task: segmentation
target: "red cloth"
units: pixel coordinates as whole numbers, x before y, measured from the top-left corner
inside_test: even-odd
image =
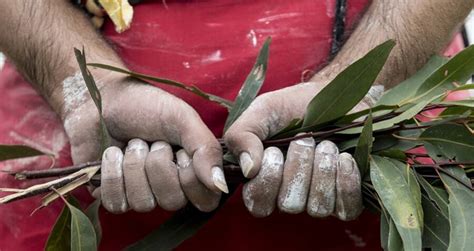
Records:
[[[116,34],[110,21],[105,25],[104,33],[131,69],[196,85],[206,91],[232,100],[253,64],[259,48],[267,36],[272,36],[269,69],[263,92],[274,90],[300,82],[302,71],[319,69],[327,59],[331,41],[332,24],[334,19],[334,1],[241,0],[177,1],[167,0],[168,10],[158,1],[148,2],[135,7],[135,14],[131,29],[121,34]],[[196,235],[182,244],[178,250],[264,250],[325,250],[380,249],[378,217],[366,212],[358,220],[346,223],[333,219],[314,219],[306,215],[286,215],[276,212],[270,217],[263,219],[254,219],[245,209],[239,191],[215,217]],[[7,64],[0,75],[0,142],[6,144],[26,144],[54,154],[57,165],[70,165],[70,154],[66,136],[58,119],[41,97],[19,76],[12,66]],[[39,197],[7,205],[0,206],[0,250],[41,250],[63,204],[59,201],[29,217],[33,209],[39,205]],[[171,214],[160,210],[145,214],[129,213],[118,216],[101,210],[101,220],[104,231],[101,250],[118,250],[138,240],[162,223]],[[198,97],[175,88],[159,85],[190,103],[199,113],[216,135],[220,137],[226,114],[225,110]],[[47,157],[39,157],[1,163],[0,168],[12,170],[38,168],[47,168],[51,163]],[[348,1],[348,23],[353,24],[369,0]],[[0,172],[0,187],[29,186],[31,182],[18,182]],[[86,191],[77,193],[84,205],[91,200]]]

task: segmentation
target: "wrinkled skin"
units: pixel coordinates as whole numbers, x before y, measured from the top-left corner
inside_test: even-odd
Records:
[[[123,213],[130,209],[139,212],[147,212],[159,206],[167,210],[176,210],[181,208],[189,201],[203,211],[211,211],[216,208],[221,195],[221,190],[227,190],[222,171],[222,151],[219,143],[194,110],[182,100],[157,88],[132,79],[114,75],[110,75],[97,81],[108,85],[100,85],[103,102],[103,116],[107,127],[113,139],[113,147],[107,148],[102,157],[103,165],[100,191],[94,191],[95,195],[101,194],[104,207],[109,211],[115,213]],[[81,163],[98,159],[100,150],[99,116],[97,110],[88,93],[84,92],[85,97],[79,102],[65,105],[67,111],[63,117],[66,131],[70,139],[73,163]],[[173,162],[174,156],[170,145],[176,145],[183,148],[181,156],[185,155],[189,162],[185,165],[179,163],[182,158],[178,157],[178,164]],[[120,148],[126,146],[124,154]]]
[[[342,220],[353,220],[362,212],[361,177],[355,161],[349,153],[340,153],[336,145],[330,141],[326,141],[316,144],[314,138],[303,138],[292,141],[286,154],[286,161],[282,152],[278,148],[272,147],[264,149],[262,141],[282,129],[294,119],[303,117],[308,103],[324,86],[327,81],[320,81],[301,84],[261,95],[250,106],[229,129],[225,136],[226,143],[230,150],[240,159],[240,163],[244,176],[252,179],[244,186],[243,197],[246,206],[250,213],[257,217],[269,216],[277,205],[280,211],[293,214],[305,212],[314,217],[325,217],[333,215]],[[369,106],[367,102],[362,102],[353,109],[360,110]]]

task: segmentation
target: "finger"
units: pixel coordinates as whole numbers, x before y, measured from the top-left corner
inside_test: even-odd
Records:
[[[216,192],[209,189],[201,182],[198,179],[196,175],[192,166],[192,162],[185,150],[179,150],[176,155],[178,164],[178,171],[180,183],[183,190],[186,196],[193,205],[201,211],[206,212],[212,211],[217,208],[221,196],[221,192]]]
[[[265,217],[271,214],[274,210],[279,189],[282,181],[284,156],[282,152],[277,147],[269,147],[264,151],[264,155],[260,172],[251,180],[244,185],[243,190],[243,197],[244,203],[250,213],[256,217]]]
[[[173,161],[173,154],[171,146],[168,143],[161,141],[152,144],[151,149],[146,159],[145,168],[146,174],[153,193],[157,202],[160,207],[166,210],[173,211],[177,210],[185,206],[187,202],[187,200],[181,187],[179,181],[177,165]]]
[[[126,196],[125,186],[122,165],[123,167],[123,154],[121,150],[117,147],[109,147],[104,151],[101,166],[101,185],[100,190],[101,194],[102,204],[107,211],[114,213],[122,213],[126,212],[128,208],[128,204]]]
[[[183,147],[189,149],[189,152],[193,152],[192,159],[192,166],[198,179],[208,188],[216,192],[221,192],[228,193],[228,189],[224,174],[222,170],[222,150],[219,143],[214,137],[215,136],[209,134],[200,138],[198,135],[192,135],[193,139],[191,139],[185,143],[183,141]],[[206,143],[201,140],[207,136],[210,140]]]
[[[311,178],[312,169],[314,158],[315,142],[313,138],[304,138],[298,140],[292,141],[287,152],[287,158],[284,165],[283,180],[279,193],[278,205],[280,210],[287,213],[292,213],[294,214],[303,212],[305,209]]]
[[[101,191],[100,187],[91,187],[89,186],[88,188],[89,192],[92,196],[93,198],[101,200]]]
[[[148,182],[145,171],[145,163],[149,148],[146,142],[140,139],[131,139],[125,151],[123,167],[127,199],[130,206],[134,211],[141,212],[146,212],[150,211],[156,207],[156,202]]]
[[[232,125],[227,131],[224,136],[225,142],[229,149],[234,155],[239,157],[239,164],[245,177],[252,178],[256,176],[261,167],[263,156],[264,148],[262,141],[270,135],[272,127],[274,130],[277,123],[278,125],[279,115],[282,115],[269,110],[267,103],[268,103],[268,95],[262,95],[255,100]],[[268,116],[268,114],[275,114],[275,116]]]
[[[303,91],[306,87],[301,85],[261,95],[255,99],[252,103],[232,125],[227,131],[224,137],[226,144],[234,155],[239,157],[239,162],[245,177],[252,178],[258,173],[261,166],[264,149],[262,141],[271,135],[276,133],[289,124],[293,119],[302,117],[307,103],[307,97],[302,98],[300,91],[304,94],[315,93],[314,90]]]
[[[219,142],[212,133],[193,110],[193,114],[196,114],[194,119],[187,121],[181,125],[181,142],[180,144],[189,156],[192,156],[192,168],[194,169],[194,173],[202,184],[203,184],[209,189],[217,193],[223,192],[228,193],[228,190],[224,175],[222,171],[222,150]]]
[[[349,153],[341,153],[339,156],[339,162],[337,170],[336,183],[336,204],[335,213],[338,218],[345,221],[352,220],[358,217],[362,211],[363,207],[361,189],[361,179],[359,170],[355,161]]]
[[[260,138],[256,135],[250,132],[240,131],[242,132],[236,132],[232,129],[225,138],[226,144],[236,156],[239,156],[239,163],[242,170],[244,176],[248,178],[252,178],[256,176],[261,166],[263,155],[264,148]],[[235,130],[241,130],[236,127]]]
[[[154,142],[157,141],[165,141],[175,145],[182,146],[193,160],[195,173],[201,182],[210,189],[216,191],[220,191],[219,187],[215,184],[212,174],[212,167],[222,167],[222,150],[218,141],[202,120],[194,109],[179,99],[157,88],[135,83],[122,99],[129,100],[135,105],[122,105],[120,104],[109,107],[105,116],[109,118],[113,134],[120,138],[130,138],[135,137]],[[137,113],[137,107],[141,109]]]
[[[307,206],[307,210],[308,214],[314,217],[326,217],[332,214],[334,210],[336,197],[336,189],[335,185],[336,181],[336,173],[339,155],[337,146],[333,143],[329,141],[323,141],[315,148],[315,155],[313,167],[313,172]]]

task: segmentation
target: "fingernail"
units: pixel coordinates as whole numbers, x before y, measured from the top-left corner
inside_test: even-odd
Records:
[[[353,171],[355,163],[354,162],[351,155],[347,153],[341,153],[339,156],[339,166],[341,171],[345,174],[351,174]]]
[[[338,154],[338,152],[339,152],[337,147],[333,142],[326,140],[324,140],[318,144],[315,151],[319,153],[332,154]]]
[[[162,142],[158,141],[160,142],[155,142],[151,145],[150,150],[150,152],[157,151],[162,149],[166,147],[168,143]]]
[[[222,192],[227,193],[229,193],[228,187],[225,180],[224,174],[221,168],[216,166],[217,167],[213,167],[211,171],[212,173],[212,178],[215,186],[219,188]]]
[[[250,172],[253,167],[253,161],[251,158],[249,153],[245,152],[243,152],[240,156],[240,165],[244,176],[247,178]]]

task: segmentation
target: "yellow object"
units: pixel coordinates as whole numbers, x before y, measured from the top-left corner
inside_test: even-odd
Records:
[[[120,33],[128,29],[130,26],[133,16],[133,7],[129,4],[128,0],[99,0],[99,2],[102,6],[114,24],[117,32]]]

